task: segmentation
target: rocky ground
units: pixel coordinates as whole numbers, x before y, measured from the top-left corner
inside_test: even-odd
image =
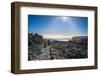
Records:
[[[61,41],[57,41],[49,45],[45,48],[43,46],[43,40],[42,36],[41,36],[37,34],[36,34],[32,35],[34,34],[29,34],[29,41],[28,56],[28,60],[46,60],[61,59],[74,59],[87,58],[88,57],[87,54],[88,56],[87,44],[83,44],[82,42],[80,43],[76,43],[72,41],[63,42]]]
[[[68,43],[67,42],[62,45],[59,45],[59,44],[51,47],[50,50],[51,54],[51,58],[54,59],[76,59],[83,58],[87,58],[87,53],[88,55],[87,50],[87,46],[85,45],[73,43],[72,42]]]

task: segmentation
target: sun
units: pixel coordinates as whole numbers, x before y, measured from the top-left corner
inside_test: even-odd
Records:
[[[69,20],[69,17],[61,17],[62,20],[65,21]]]

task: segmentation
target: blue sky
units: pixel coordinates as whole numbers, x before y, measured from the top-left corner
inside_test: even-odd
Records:
[[[28,15],[28,31],[30,32],[44,34],[61,34],[76,35],[87,35],[88,31],[88,18],[86,17],[81,17],[67,16],[52,16],[38,15]]]

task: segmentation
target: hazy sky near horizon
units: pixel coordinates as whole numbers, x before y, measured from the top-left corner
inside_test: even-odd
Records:
[[[28,32],[38,33],[43,34],[57,34],[72,35],[87,35],[88,31],[88,17],[81,17],[67,16],[52,16],[38,15],[28,15]]]

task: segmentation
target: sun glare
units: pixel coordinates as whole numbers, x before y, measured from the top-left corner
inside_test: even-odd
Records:
[[[62,17],[60,18],[64,21],[69,20],[69,17]]]

